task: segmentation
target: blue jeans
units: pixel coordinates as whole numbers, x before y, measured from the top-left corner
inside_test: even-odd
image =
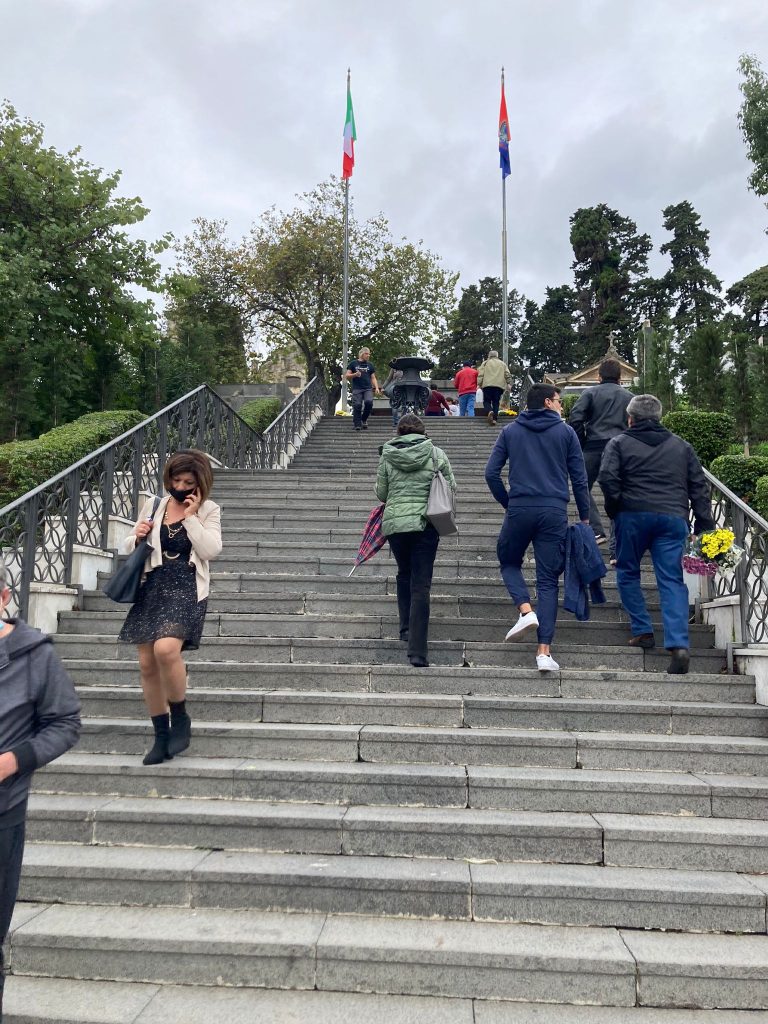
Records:
[[[536,568],[537,614],[539,621],[537,635],[539,644],[550,644],[554,636],[558,604],[559,578],[564,570],[566,532],[568,525],[566,509],[521,507],[510,504],[497,543],[497,553],[502,577],[509,593],[516,605],[530,602],[530,596],[522,572],[522,561],[529,543],[533,543]]]
[[[459,402],[460,416],[474,416],[476,394],[475,392],[459,395]]]
[[[688,591],[683,578],[682,558],[689,531],[687,521],[679,516],[649,512],[620,512],[615,519],[617,551],[617,582],[620,599],[630,617],[632,636],[653,633],[652,621],[647,609],[640,583],[640,562],[646,551],[650,551],[659,593],[664,634],[664,646],[668,649],[689,647],[689,632],[688,627],[689,605]]]

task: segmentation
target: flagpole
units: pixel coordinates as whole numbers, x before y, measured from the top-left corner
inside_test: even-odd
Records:
[[[507,223],[506,200],[506,175],[502,172],[502,357],[504,364],[508,364],[508,306],[507,261]],[[502,95],[504,92],[504,67],[501,71],[501,77]]]
[[[346,374],[349,361],[348,314],[349,272],[349,177],[344,177],[344,195],[345,199],[344,214],[343,271],[343,327],[342,350],[342,408],[343,412],[348,412],[348,392]],[[347,94],[349,97],[351,71],[348,67],[347,80]]]
[[[349,177],[344,182],[345,199],[344,218],[343,282],[343,336],[342,343],[343,347],[342,356],[342,410],[346,413],[348,405],[346,374],[349,363],[348,316],[349,268]]]

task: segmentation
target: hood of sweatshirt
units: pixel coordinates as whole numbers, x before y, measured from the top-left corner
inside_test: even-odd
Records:
[[[530,430],[536,432],[542,432],[564,422],[561,416],[552,410],[544,409],[532,411],[527,410],[520,413],[514,422]]]
[[[654,447],[662,444],[671,436],[671,432],[660,424],[657,420],[640,420],[627,430],[627,434],[649,446]]]
[[[420,434],[408,434],[394,439],[383,446],[382,455],[387,463],[402,472],[414,472],[422,469],[432,462],[433,443],[430,439]]]
[[[10,662],[28,653],[43,644],[52,642],[49,636],[45,635],[22,620],[10,620],[15,626],[12,632],[0,640],[0,671],[7,667]]]

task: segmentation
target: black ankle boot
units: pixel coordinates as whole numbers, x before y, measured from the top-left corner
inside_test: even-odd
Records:
[[[168,750],[168,746],[170,730],[169,717],[168,712],[160,715],[152,716],[151,720],[154,729],[155,737],[155,741],[153,746],[143,759],[143,765],[152,765],[159,764],[171,757]]]
[[[168,743],[168,754],[172,757],[189,747],[191,738],[191,719],[186,710],[184,701],[170,703],[170,735]]]

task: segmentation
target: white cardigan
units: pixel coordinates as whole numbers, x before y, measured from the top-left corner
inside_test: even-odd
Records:
[[[209,561],[217,557],[222,549],[220,517],[220,507],[211,500],[206,500],[195,515],[183,520],[184,526],[192,546],[190,561],[195,567],[198,602],[208,597],[210,584]],[[166,507],[170,498],[167,494],[161,500],[154,517],[152,529],[147,538],[153,550],[145,563],[145,571],[148,573],[163,564],[161,548],[160,531]],[[132,533],[122,541],[119,548],[120,554],[130,554],[135,548],[137,541],[136,535]],[[150,498],[143,506],[136,524],[146,521],[151,513],[155,498]]]

